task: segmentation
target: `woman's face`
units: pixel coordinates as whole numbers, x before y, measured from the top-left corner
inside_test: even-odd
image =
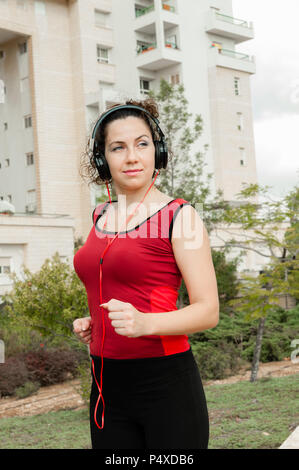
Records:
[[[108,163],[113,183],[119,191],[129,189],[137,189],[142,187],[151,183],[153,174],[155,167],[155,148],[150,129],[143,119],[136,117],[130,116],[124,119],[117,119],[108,124],[106,129],[105,150],[105,156]],[[141,170],[135,173],[126,173],[127,170]]]

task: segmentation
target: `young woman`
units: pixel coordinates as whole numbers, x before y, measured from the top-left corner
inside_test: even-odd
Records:
[[[76,319],[73,324],[74,332],[82,342],[89,344],[92,367],[92,386],[90,400],[90,426],[93,449],[203,449],[208,447],[209,423],[205,396],[198,368],[188,341],[188,334],[215,327],[218,323],[219,309],[217,285],[207,231],[197,212],[187,200],[173,198],[157,189],[153,184],[161,168],[166,168],[168,155],[164,135],[159,126],[157,105],[152,99],[139,102],[129,100],[124,104],[110,108],[101,116],[94,129],[91,141],[92,154],[87,166],[91,182],[107,185],[109,201],[97,206],[93,213],[93,226],[84,245],[74,255],[74,268],[86,287],[90,317]],[[178,310],[176,304],[182,276],[188,292],[190,305]],[[111,202],[108,184],[112,182],[117,198]]]

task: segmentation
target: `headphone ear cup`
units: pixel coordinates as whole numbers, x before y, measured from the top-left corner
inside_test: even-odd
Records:
[[[157,169],[161,169],[161,168],[165,169],[167,167],[168,157],[168,150],[167,143],[164,139],[159,141],[155,141],[155,168]]]
[[[161,167],[160,149],[160,141],[154,141],[155,149],[155,169],[160,169]]]
[[[112,177],[111,176],[110,169],[105,157],[95,146],[95,149],[93,153],[94,158],[94,162],[99,174],[100,178],[104,181],[110,181]]]

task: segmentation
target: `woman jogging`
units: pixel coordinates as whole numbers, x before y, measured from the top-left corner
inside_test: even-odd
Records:
[[[217,284],[207,231],[197,212],[188,201],[180,198],[172,198],[158,190],[154,184],[159,172],[167,166],[168,152],[165,137],[159,125],[157,105],[151,98],[140,102],[131,100],[108,109],[101,115],[94,128],[90,140],[90,159],[87,164],[89,179],[96,184],[106,184],[109,200],[97,206],[92,214],[93,226],[85,243],[74,255],[74,268],[86,288],[90,317],[76,319],[73,323],[74,332],[81,341],[89,345],[91,360],[92,385],[90,399],[90,424],[92,447],[96,449],[203,449],[208,447],[209,422],[205,396],[198,368],[188,341],[188,334],[215,327],[218,323],[219,311]],[[183,277],[191,304],[178,310],[176,302]],[[113,185],[117,199],[111,201],[108,183]]]

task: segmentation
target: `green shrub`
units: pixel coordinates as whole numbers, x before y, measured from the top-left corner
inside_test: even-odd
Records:
[[[86,359],[82,354],[71,350],[47,350],[43,349],[39,351],[31,351],[16,357],[9,358],[4,364],[0,364],[0,396],[13,395],[18,388],[23,386],[28,382],[32,382],[37,383],[41,386],[50,385],[60,383],[77,376],[77,368],[78,364]]]
[[[20,399],[23,398],[25,398],[33,394],[40,388],[40,384],[37,382],[35,382],[27,381],[23,386],[16,388],[15,392],[15,396]]]
[[[206,380],[221,379],[229,375],[235,374],[247,362],[252,362],[256,338],[258,323],[258,319],[250,322],[245,321],[241,315],[221,313],[218,325],[214,328],[190,335],[189,338],[202,378]],[[291,351],[291,340],[299,337],[299,305],[288,311],[278,307],[267,316],[262,345],[260,362],[282,361],[285,357],[290,357]]]
[[[0,364],[0,397],[6,396],[13,395],[15,391],[18,387],[23,386],[29,379],[29,373],[26,366],[24,362],[19,356],[15,358],[8,358],[5,362]]]
[[[212,343],[204,342],[200,342],[192,346],[192,350],[200,372],[201,378],[204,380],[213,380],[222,379],[236,373],[244,362],[238,355],[237,348],[232,344],[222,342],[216,346]]]

